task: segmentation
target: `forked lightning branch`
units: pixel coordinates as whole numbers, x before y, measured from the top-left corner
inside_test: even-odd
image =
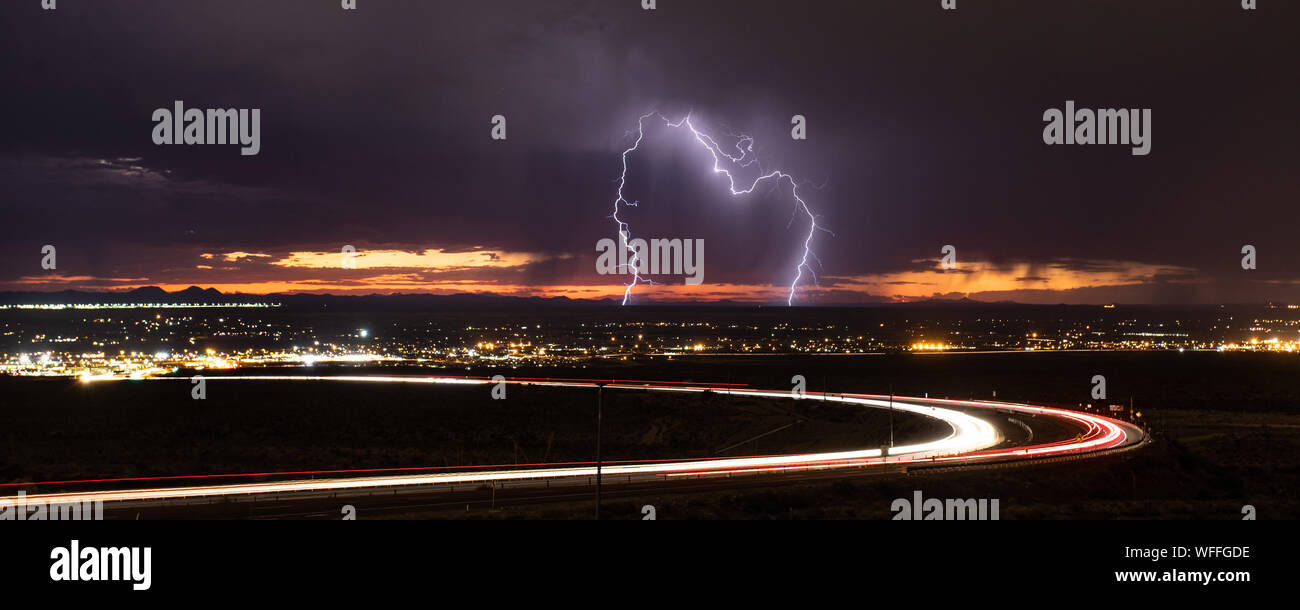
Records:
[[[687,130],[713,157],[713,173],[727,176],[729,193],[733,196],[749,195],[763,183],[779,186],[789,185],[794,204],[791,223],[797,218],[806,218],[807,230],[802,236],[801,248],[791,271],[787,305],[792,305],[796,290],[803,281],[805,272],[815,284],[816,274],[811,263],[820,263],[812,250],[812,243],[818,231],[834,234],[818,224],[819,216],[814,213],[800,194],[802,183],[782,170],[763,171],[753,149],[754,139],[747,135],[735,136],[735,154],[728,153],[713,137],[699,130],[693,123],[690,114],[675,122],[658,112],[651,112],[639,117],[636,138],[633,144],[622,153],[622,172],[618,180],[618,189],[611,216],[618,228],[617,259],[610,258],[609,248],[613,240],[601,240],[597,247],[602,253],[597,270],[605,274],[612,261],[618,271],[632,276],[625,289],[622,305],[629,302],[632,290],[638,284],[655,284],[646,274],[665,273],[666,261],[672,264],[672,269],[683,269],[672,273],[688,273],[688,285],[702,283],[702,269],[699,275],[684,271],[693,240],[685,239],[677,259],[668,258],[677,240],[653,240],[648,244],[643,240],[633,238],[629,224],[619,216],[624,207],[639,207],[640,200],[629,200],[626,195],[629,155],[638,150],[645,138],[645,128],[647,119],[657,119],[664,127]],[[757,166],[758,176],[746,185],[737,177],[738,170]],[[703,259],[703,241],[696,238],[694,265],[701,266]],[[649,261],[645,260],[647,253],[653,258]]]

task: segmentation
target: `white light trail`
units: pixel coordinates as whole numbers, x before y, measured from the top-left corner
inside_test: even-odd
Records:
[[[842,394],[807,394],[805,399],[893,409],[938,419],[948,424],[952,432],[940,439],[893,447],[885,457],[878,447],[846,451],[730,458],[611,463],[603,467],[602,475],[649,481],[663,477],[704,476],[773,471],[812,470],[888,464],[899,465],[922,462],[973,462],[1089,452],[1131,445],[1145,437],[1138,428],[1107,418],[1066,410],[1005,403]],[[584,464],[409,475],[282,481],[276,482],[45,494],[0,498],[0,506],[96,501],[142,501],[299,492],[327,492],[449,484],[518,481],[564,481],[596,476],[596,467]],[[990,422],[974,415],[938,405],[994,411],[1011,411],[1070,420],[1086,428],[1080,439],[1012,449],[988,450],[1004,440]],[[448,377],[346,376],[215,376],[207,381],[316,381],[490,385],[489,379]],[[672,386],[611,380],[604,386],[610,389],[630,389],[672,392],[700,392],[782,399],[791,398],[791,392],[720,388],[715,386]],[[583,380],[559,381],[530,380],[510,382],[541,386],[595,388],[595,382]],[[156,381],[185,381],[185,378],[147,378]]]

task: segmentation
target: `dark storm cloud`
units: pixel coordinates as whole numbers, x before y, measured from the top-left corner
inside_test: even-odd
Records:
[[[956,244],[961,259],[1006,267],[1030,261],[1025,279],[1041,277],[1040,265],[1090,273],[1131,262],[1191,268],[1216,288],[1123,290],[1126,297],[1231,299],[1235,293],[1272,294],[1237,282],[1241,245],[1251,242],[1262,252],[1256,279],[1282,282],[1298,276],[1300,248],[1293,244],[1300,89],[1292,74],[1298,55],[1293,30],[1300,7],[1272,4],[1246,16],[1219,2],[979,2],[945,14],[935,3],[736,1],[665,2],[649,13],[634,0],[425,2],[362,0],[357,12],[343,12],[334,1],[68,1],[50,14],[33,1],[6,3],[0,25],[5,47],[0,66],[8,91],[0,161],[5,219],[0,237],[18,254],[5,257],[0,282],[34,274],[40,244],[58,242],[71,275],[138,277],[188,270],[201,252],[335,250],[342,244],[406,250],[483,248],[554,255],[513,273],[535,282],[591,281],[592,246],[614,232],[609,219],[620,157],[639,114],[656,109],[676,118],[692,111],[713,133],[752,133],[765,167],[779,167],[820,186],[806,190],[810,204],[836,234],[816,239],[825,287],[838,287],[846,277],[931,269],[942,245]],[[634,233],[708,239],[710,282],[785,284],[801,233],[786,190],[732,200],[689,139],[658,129],[633,160]],[[1041,142],[1042,112],[1069,99],[1090,107],[1147,107],[1154,111],[1154,146],[1148,158],[1110,147],[1046,147]],[[149,114],[178,98],[195,108],[262,108],[262,150],[256,157],[240,157],[236,147],[154,146]],[[791,142],[788,121],[794,113],[809,117],[809,141]],[[488,140],[489,117],[508,116],[509,141]],[[1274,283],[1277,293],[1294,294],[1293,284]]]

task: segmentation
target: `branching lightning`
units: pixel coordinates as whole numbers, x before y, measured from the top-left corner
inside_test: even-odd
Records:
[[[820,262],[812,251],[813,238],[818,231],[834,234],[818,224],[818,216],[813,213],[799,192],[801,184],[791,175],[779,170],[764,173],[759,164],[760,175],[747,187],[739,188],[736,176],[724,164],[736,168],[745,168],[759,163],[753,151],[753,137],[735,134],[737,155],[728,154],[711,136],[696,129],[689,114],[675,123],[658,112],[651,112],[639,117],[636,141],[622,153],[622,172],[618,180],[617,198],[614,202],[612,217],[618,228],[620,246],[630,254],[626,265],[633,277],[626,286],[622,304],[628,304],[633,287],[639,283],[652,284],[656,282],[641,276],[639,255],[630,244],[631,236],[629,224],[619,217],[620,206],[638,207],[639,202],[627,200],[624,193],[627,176],[629,155],[638,150],[645,136],[645,124],[648,119],[656,118],[669,128],[684,128],[713,155],[713,172],[727,175],[731,196],[749,195],[762,183],[770,181],[775,186],[788,181],[795,203],[790,223],[801,211],[807,218],[810,226],[803,242],[803,252],[794,268],[786,305],[792,305],[796,290],[806,271],[816,284],[816,273],[810,262]]]

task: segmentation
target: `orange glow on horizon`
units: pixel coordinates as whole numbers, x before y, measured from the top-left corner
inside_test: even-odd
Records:
[[[438,279],[428,267],[389,267],[390,263],[442,265],[498,270],[532,262],[534,255],[478,250],[455,253],[427,250],[421,253],[375,253],[368,263],[344,275],[298,279],[278,279],[308,272],[285,266],[311,268],[328,263],[338,267],[340,254],[300,252],[280,260],[262,262],[259,274],[273,279],[250,281],[206,281],[201,278],[213,278],[214,270],[199,268],[187,281],[158,280],[142,277],[98,277],[87,275],[26,275],[1,287],[14,290],[71,289],[120,292],[153,285],[172,293],[194,286],[216,289],[224,294],[323,294],[356,295],[408,293],[417,294],[474,294],[528,297],[586,299],[622,299],[627,275],[593,278],[602,283],[563,283],[534,285],[482,279]],[[961,297],[1014,299],[1016,295],[1087,288],[1131,286],[1160,281],[1188,281],[1194,269],[1120,261],[1061,261],[1039,264],[1021,263],[998,265],[982,261],[967,261],[956,270],[929,269],[873,274],[822,277],[825,286],[801,285],[796,293],[796,304],[840,303],[911,302],[939,298],[952,299]],[[713,283],[692,286],[680,282],[637,286],[632,293],[633,302],[712,302],[726,300],[755,303],[777,303],[785,300],[787,287],[767,284]],[[236,252],[202,256],[208,260],[219,258],[247,261],[266,256]],[[224,269],[216,277],[231,277]]]

